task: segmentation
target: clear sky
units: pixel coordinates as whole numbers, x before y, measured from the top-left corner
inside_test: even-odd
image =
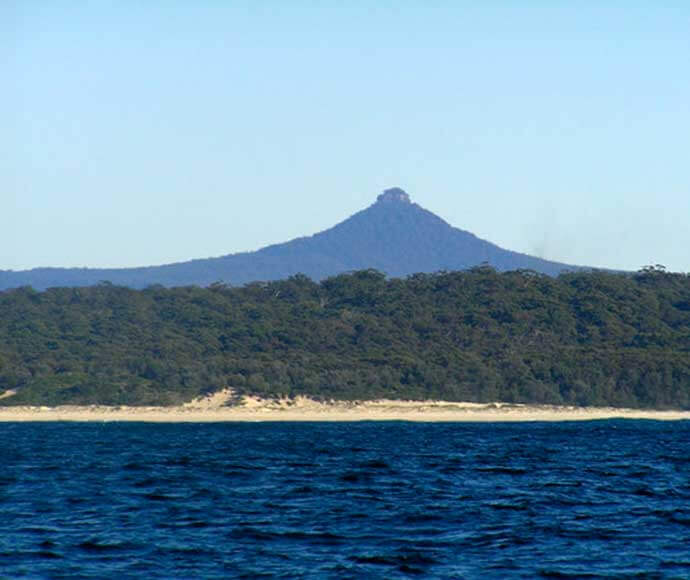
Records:
[[[628,269],[659,262],[676,271],[690,271],[690,1],[579,0],[209,1],[62,1],[4,0],[0,7],[0,270],[40,266],[128,266],[158,264],[249,250],[322,230],[371,204],[383,187],[402,186],[416,202],[455,225],[508,248],[563,262]]]

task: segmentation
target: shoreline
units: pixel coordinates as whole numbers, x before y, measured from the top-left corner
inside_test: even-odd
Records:
[[[158,423],[191,422],[258,422],[281,421],[308,422],[326,421],[335,422],[369,421],[454,422],[530,422],[585,421],[609,419],[690,420],[690,411],[672,410],[665,411],[603,407],[584,407],[516,404],[495,402],[486,404],[463,402],[384,400],[350,402],[339,401],[324,403],[304,397],[275,400],[244,396],[237,405],[226,405],[233,395],[232,391],[223,391],[179,406],[165,407],[148,406],[142,407],[90,405],[84,406],[32,407],[28,406],[0,407],[0,422],[145,422]]]

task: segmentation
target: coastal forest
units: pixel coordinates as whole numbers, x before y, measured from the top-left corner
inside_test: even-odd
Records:
[[[230,386],[238,393],[274,397],[305,395],[322,400],[360,400],[382,398],[660,408],[690,409],[690,275],[669,273],[658,267],[648,267],[636,273],[573,272],[551,277],[531,271],[498,272],[485,264],[465,271],[412,275],[405,278],[388,278],[377,270],[354,271],[315,282],[303,275],[237,287],[221,284],[168,288],[157,286],[136,290],[105,283],[91,287],[36,290],[26,287],[0,292],[0,395],[1,405],[107,404],[112,405],[174,405]]]

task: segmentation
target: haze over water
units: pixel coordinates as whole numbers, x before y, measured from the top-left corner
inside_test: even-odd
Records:
[[[532,424],[285,423],[180,425],[176,424],[1,424],[0,475],[0,576],[9,577],[125,578],[130,577],[294,577],[565,578],[690,577],[690,455],[687,448],[690,426],[688,422],[601,421],[586,423]]]

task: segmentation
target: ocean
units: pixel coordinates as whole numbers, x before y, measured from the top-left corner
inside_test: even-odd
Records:
[[[0,423],[0,578],[14,578],[540,578],[690,578],[690,422],[611,420],[593,422],[493,424],[374,422],[346,423],[233,423],[196,424],[94,423]]]

